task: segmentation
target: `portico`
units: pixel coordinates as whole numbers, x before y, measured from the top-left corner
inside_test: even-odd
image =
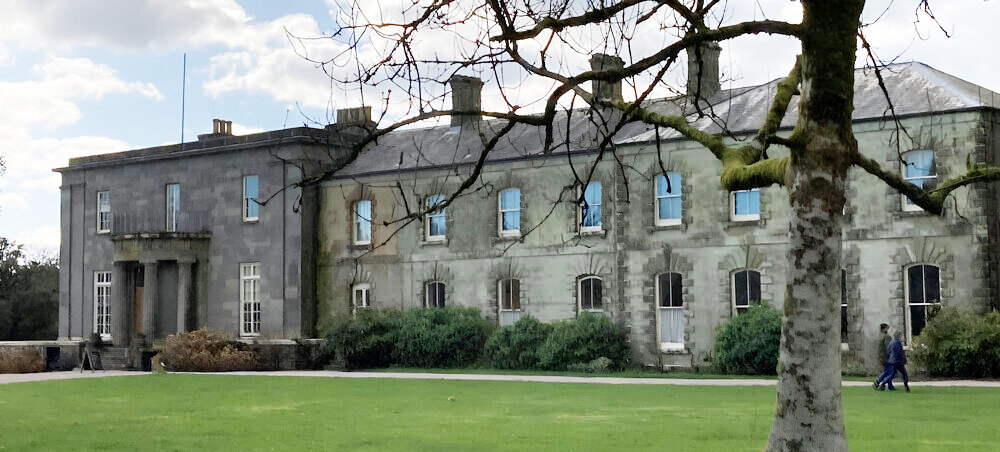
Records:
[[[156,341],[163,341],[168,335],[187,331],[199,323],[197,276],[207,261],[207,248],[210,235],[206,233],[183,233],[168,232],[113,235],[114,251],[114,261],[113,280],[123,282],[115,285],[112,297],[111,340],[115,347],[149,347]]]

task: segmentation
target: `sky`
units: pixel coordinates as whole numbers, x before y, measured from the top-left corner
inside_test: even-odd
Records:
[[[212,118],[232,120],[235,135],[305,125],[317,127],[330,122],[331,110],[361,105],[360,93],[331,82],[321,69],[300,55],[323,59],[343,52],[345,43],[328,39],[295,40],[287,36],[320,37],[337,32],[345,14],[341,0],[73,0],[0,0],[0,151],[7,169],[0,177],[0,235],[25,245],[33,253],[53,255],[59,248],[59,175],[50,169],[65,166],[71,157],[114,152],[180,142],[182,97],[184,101],[184,141],[194,141],[198,134],[211,132]],[[932,0],[935,16],[951,37],[946,37],[926,15],[916,11],[917,0],[869,0],[863,17],[865,34],[881,59],[919,62],[996,91],[1000,91],[1000,68],[993,27],[1000,13],[996,0]],[[726,87],[758,85],[788,73],[798,45],[788,38],[756,36],[723,43],[721,62]],[[797,2],[784,0],[730,1],[722,21],[729,22],[763,17],[798,22],[802,14]],[[512,87],[518,104],[537,111],[550,83],[516,77],[485,86],[483,96],[484,109],[502,109],[500,86]],[[456,53],[461,44],[449,43],[450,36],[437,35],[422,42],[417,51],[438,56]],[[412,0],[361,0],[367,15],[383,13],[388,17]],[[389,120],[406,115],[408,103],[398,89],[390,97]],[[633,51],[641,52],[668,39],[648,30]],[[588,56],[578,53],[561,61],[567,70],[584,69]],[[364,91],[366,104],[389,94],[390,86],[378,86]],[[370,42],[359,58],[370,62],[387,43]],[[590,36],[590,48],[601,48],[600,37]],[[350,63],[327,67],[331,71],[348,70]]]

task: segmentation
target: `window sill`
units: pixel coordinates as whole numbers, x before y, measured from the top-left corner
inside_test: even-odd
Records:
[[[350,245],[350,249],[353,250],[368,250],[372,249],[372,245],[371,242],[367,242],[369,243],[354,243]]]
[[[515,234],[511,233],[502,233],[495,237],[495,241],[507,241],[505,242],[521,241],[522,237],[519,231]]]
[[[689,354],[689,351],[685,348],[684,344],[676,343],[660,343],[660,352],[667,354],[675,354],[680,355],[685,354]]]
[[[735,227],[762,227],[766,225],[766,220],[762,218],[757,219],[741,220],[730,220],[729,222],[723,223],[723,229],[728,230]]]
[[[649,226],[646,227],[647,232],[670,231],[676,230],[683,231],[687,231],[687,224],[683,223],[678,223],[676,224],[664,224]]]
[[[576,235],[579,237],[591,237],[606,238],[607,234],[607,230],[603,229],[598,230],[585,230],[577,231]]]
[[[443,246],[448,247],[448,239],[431,239],[430,240],[426,239],[418,243],[421,247],[430,246]]]
[[[922,209],[916,210],[904,210],[906,209],[896,212],[897,217],[903,218],[916,217],[929,217],[934,215]]]
[[[96,232],[96,235],[110,235],[112,231],[108,230],[100,230]]]
[[[259,218],[247,219],[249,218],[245,218],[241,221],[245,224],[256,224],[260,222]]]

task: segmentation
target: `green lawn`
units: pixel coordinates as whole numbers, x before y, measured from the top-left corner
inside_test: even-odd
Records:
[[[149,375],[0,385],[0,450],[479,450],[721,450],[725,451],[760,450],[766,441],[774,402],[774,387],[704,387],[413,380],[187,375]],[[844,399],[851,450],[996,450],[1000,440],[1000,389],[917,387],[912,394],[873,391],[869,388],[844,388]]]

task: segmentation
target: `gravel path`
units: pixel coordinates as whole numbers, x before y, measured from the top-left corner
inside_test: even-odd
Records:
[[[458,374],[426,373],[312,371],[267,371],[265,372],[244,372],[212,373],[208,375],[238,375],[339,378],[375,378],[420,379],[475,381],[515,381],[561,383],[621,384],[700,386],[776,386],[776,379],[733,379],[655,378],[586,377],[530,375]],[[32,374],[0,374],[0,384],[22,382],[124,376],[148,375],[150,372],[120,371],[94,372],[86,371],[82,373],[78,371],[51,372]],[[1000,388],[1000,381],[990,380],[936,380],[911,382],[912,387],[943,387],[947,386],[970,387],[987,387]],[[872,383],[864,381],[844,381],[842,385],[851,387],[868,386]]]

